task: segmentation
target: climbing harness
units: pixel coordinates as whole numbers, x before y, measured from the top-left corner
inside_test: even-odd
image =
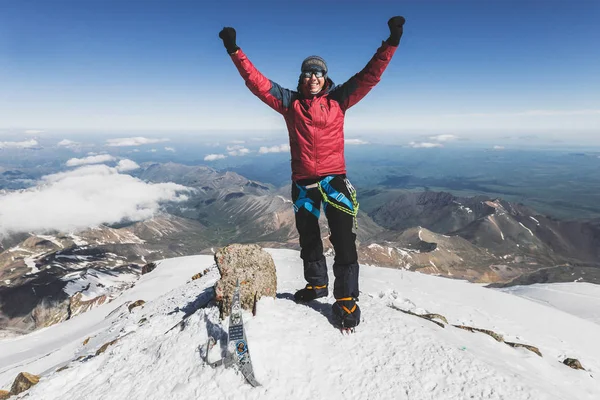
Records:
[[[294,204],[294,210],[297,214],[300,208],[305,208],[314,215],[318,219],[320,215],[320,209],[315,207],[314,203],[307,195],[308,189],[318,188],[323,200],[323,208],[325,211],[328,204],[339,210],[353,216],[356,228],[358,228],[357,221],[357,216],[359,204],[356,198],[356,191],[348,179],[344,177],[344,181],[352,199],[349,199],[342,193],[333,188],[330,182],[335,176],[331,175],[326,177],[320,181],[306,186],[302,186],[297,183],[295,183],[299,190],[299,194],[298,198]],[[334,199],[337,203],[331,201],[330,199]],[[343,206],[336,203],[344,204]]]
[[[317,184],[309,185],[304,187],[296,183],[295,183],[298,189],[299,189],[299,193],[298,197],[296,201],[293,205],[296,214],[300,209],[300,208],[304,208],[310,212],[318,219],[320,215],[320,209],[315,207],[313,200],[308,197],[307,194],[308,189],[316,187]]]

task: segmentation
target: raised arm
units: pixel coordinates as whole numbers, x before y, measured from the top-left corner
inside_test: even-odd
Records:
[[[242,50],[236,45],[236,32],[234,28],[229,27],[225,27],[219,34],[228,53],[231,57],[240,74],[244,80],[246,85],[253,94],[276,111],[283,114],[289,109],[295,95],[295,92],[281,87],[281,86],[265,77],[250,61]]]
[[[403,26],[405,19],[400,16],[391,18],[388,22],[388,26],[390,30],[390,35],[386,41],[379,47],[375,54],[363,69],[343,84],[331,89],[330,97],[338,102],[344,111],[353,106],[366,96],[371,89],[379,83],[382,75],[392,58],[399,44],[403,31]]]

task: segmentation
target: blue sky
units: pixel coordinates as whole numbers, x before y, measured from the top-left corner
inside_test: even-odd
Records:
[[[331,79],[340,84],[361,69],[388,35],[387,19],[395,15],[404,15],[407,21],[400,47],[378,86],[347,114],[346,131],[408,132],[429,131],[442,134],[481,131],[556,131],[592,133],[600,131],[600,1],[578,1],[324,1],[191,1],[105,0],[53,1],[0,0],[0,129],[79,130],[125,131],[130,130],[284,130],[283,119],[248,92],[217,36],[223,25],[236,27],[239,45],[266,76],[286,87],[295,88],[301,60],[314,53],[327,59]]]

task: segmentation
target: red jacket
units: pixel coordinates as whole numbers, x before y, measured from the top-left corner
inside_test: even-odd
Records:
[[[337,86],[328,78],[323,90],[314,96],[305,97],[301,90],[295,91],[283,88],[260,73],[249,60],[241,49],[231,55],[233,61],[247,86],[258,98],[284,116],[288,130],[291,155],[292,180],[311,179],[330,175],[346,173],[344,153],[344,120],[345,112],[363,98],[379,81],[397,48],[383,42],[366,67],[343,84]]]

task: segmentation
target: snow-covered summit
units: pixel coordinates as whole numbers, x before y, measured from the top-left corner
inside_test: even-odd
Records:
[[[62,323],[19,337],[0,340],[0,389],[7,389],[20,371],[43,375],[41,381],[27,392],[28,399],[241,399],[321,398],[333,399],[600,399],[600,345],[600,324],[585,317],[595,314],[585,311],[600,304],[600,286],[587,286],[579,304],[573,294],[568,297],[568,307],[560,307],[561,293],[581,293],[579,283],[562,284],[550,307],[532,293],[515,295],[465,282],[400,270],[362,266],[360,279],[362,320],[355,334],[345,336],[331,326],[327,319],[333,298],[321,299],[308,305],[298,305],[291,300],[293,292],[304,285],[301,260],[297,251],[268,249],[275,261],[278,277],[278,297],[261,299],[257,306],[257,316],[245,313],[245,325],[256,378],[263,386],[252,389],[234,369],[211,368],[201,358],[208,336],[226,332],[228,323],[219,321],[217,308],[210,303],[190,316],[182,326],[169,330],[200,303],[205,304],[218,275],[211,256],[193,256],[162,260],[154,271],[143,276],[134,287],[111,302]],[[462,325],[491,330],[503,336],[505,341],[537,346],[543,357],[523,348],[513,348],[482,333],[465,331],[451,325]],[[435,313],[445,316],[449,323],[443,327],[398,309],[418,314]],[[567,357],[578,358],[587,370],[574,370],[561,363]],[[118,338],[104,353],[95,355],[99,347]],[[127,306],[137,300],[145,300],[145,304],[129,311]],[[191,280],[193,275],[209,268],[201,279]]]

